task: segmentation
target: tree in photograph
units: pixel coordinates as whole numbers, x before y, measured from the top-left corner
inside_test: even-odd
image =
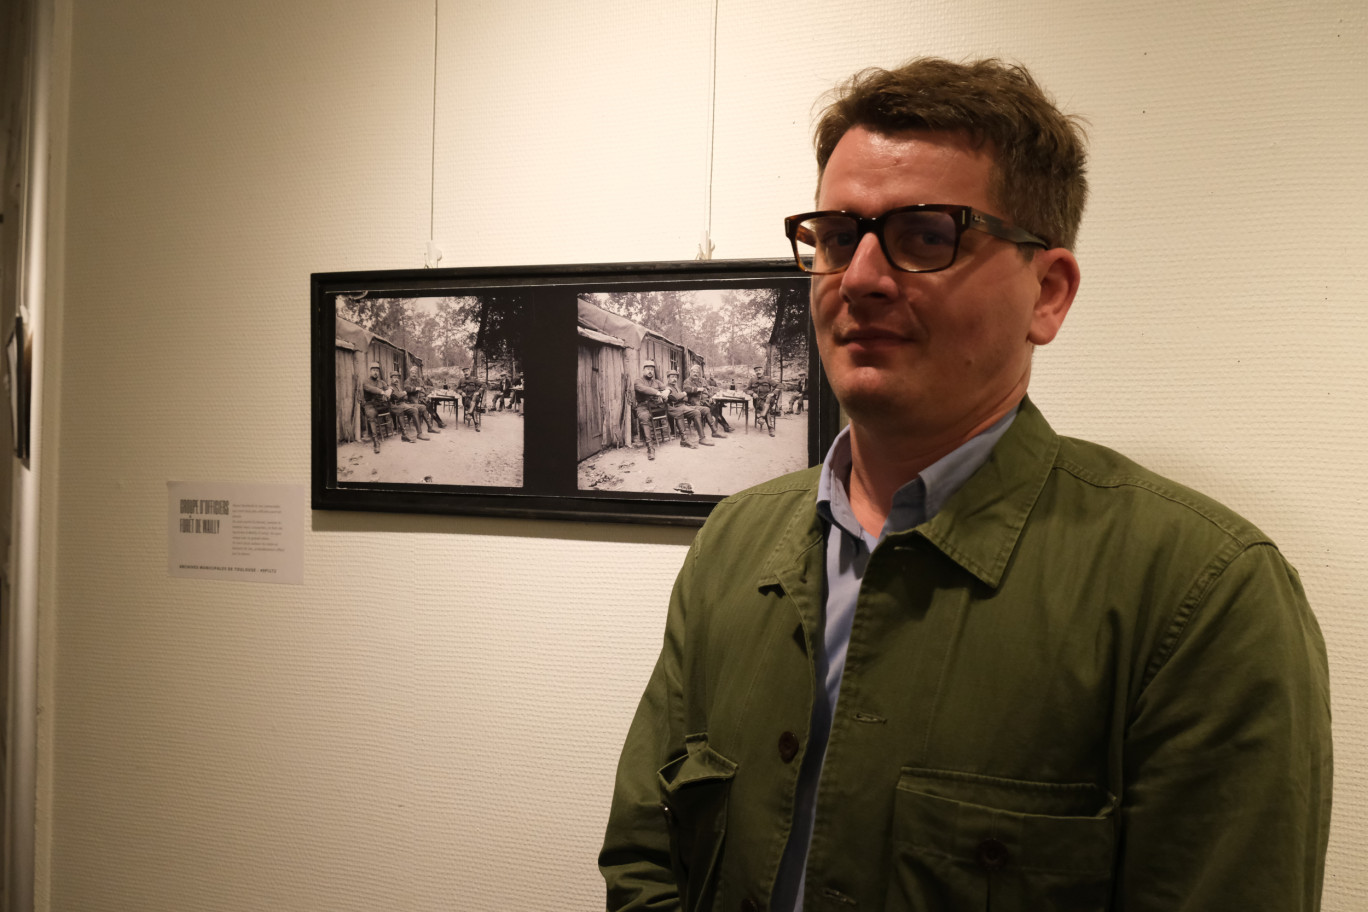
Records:
[[[484,381],[490,379],[491,363],[507,363],[511,371],[517,372],[522,359],[524,337],[532,304],[530,290],[510,289],[481,299],[479,310],[475,318],[475,328],[471,348],[479,357],[477,368],[482,369]]]
[[[436,301],[436,321],[433,331],[433,348],[441,367],[469,367],[471,363],[469,353],[471,331],[467,324],[467,315],[471,305],[478,306],[478,299],[471,297],[447,297]]]
[[[774,310],[773,289],[730,289],[724,297],[721,311],[723,318],[720,337],[721,356],[719,361],[741,369],[740,375],[734,379],[749,376],[749,367],[765,358],[765,345],[772,329]]]
[[[693,349],[698,341],[698,317],[694,292],[690,290],[655,290],[615,292],[602,295],[597,301],[603,307],[677,343]]]
[[[370,298],[364,292],[360,295],[337,295],[337,312],[339,316],[386,340],[393,341],[401,333],[401,324],[405,310],[403,299],[385,298]]]
[[[772,328],[768,341],[770,357],[778,361],[777,381],[783,382],[787,370],[790,375],[795,366],[805,370],[808,356],[807,331],[809,315],[808,292],[804,287],[787,285],[773,290],[773,319]]]

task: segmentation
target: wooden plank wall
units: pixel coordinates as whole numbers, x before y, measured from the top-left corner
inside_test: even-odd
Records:
[[[337,413],[337,440],[339,444],[356,440],[360,434],[360,414],[362,359],[361,353],[339,347],[335,351],[335,370]]]

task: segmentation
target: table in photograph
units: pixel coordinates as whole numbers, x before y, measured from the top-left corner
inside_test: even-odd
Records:
[[[439,393],[430,393],[427,398],[434,403],[437,410],[444,404],[450,407],[454,417],[458,411],[457,404],[458,400],[456,396]]]
[[[738,406],[743,410],[743,424],[748,435],[749,429],[749,420],[750,400],[748,396],[731,391],[712,393],[712,399],[734,408]]]

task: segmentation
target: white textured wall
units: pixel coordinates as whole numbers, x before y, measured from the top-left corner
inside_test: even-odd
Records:
[[[167,480],[309,481],[308,273],[420,266],[430,222],[447,266],[691,258],[705,227],[711,0],[450,2],[329,0],[62,0],[70,24],[69,101],[54,335],[45,564],[39,892],[43,910],[175,912],[598,908],[602,896],[594,864],[617,748],[656,650],[666,596],[690,533],[656,528],[315,513],[305,538],[305,587],[170,580],[165,569]],[[810,114],[815,96],[857,67],[924,53],[1018,57],[1092,126],[1094,194],[1080,249],[1085,284],[1059,342],[1039,353],[1034,394],[1060,431],[1101,440],[1223,499],[1265,527],[1300,569],[1326,634],[1332,661],[1339,777],[1325,908],[1353,912],[1368,900],[1359,846],[1368,836],[1368,621],[1358,607],[1368,586],[1362,484],[1368,473],[1368,171],[1368,27],[1362,2],[895,2],[719,0],[713,225],[718,257],[784,256],[779,220],[811,200]]]

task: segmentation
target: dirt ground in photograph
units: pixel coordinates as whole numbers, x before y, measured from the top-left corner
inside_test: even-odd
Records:
[[[479,433],[455,416],[444,405],[440,413],[447,426],[425,440],[405,444],[397,434],[381,440],[381,453],[374,453],[369,438],[338,446],[338,484],[365,482],[375,483],[438,484],[505,487],[521,487],[523,482],[524,418],[514,411],[489,411],[484,414]]]
[[[679,492],[709,495],[729,495],[779,475],[807,467],[807,413],[799,415],[781,415],[776,422],[776,436],[772,438],[752,424],[748,431],[739,420],[730,420],[735,432],[715,441],[714,447],[684,448],[675,439],[658,446],[656,460],[648,460],[645,446],[608,449],[584,459],[578,467],[578,487],[582,490],[648,492]],[[694,432],[690,428],[687,439],[694,443]]]

